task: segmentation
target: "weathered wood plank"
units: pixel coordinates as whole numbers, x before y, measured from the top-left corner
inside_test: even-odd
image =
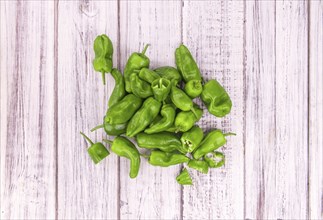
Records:
[[[151,60],[151,68],[166,65],[174,66],[174,54],[175,48],[179,45],[181,38],[181,1],[147,1],[143,2],[137,1],[120,1],[120,27],[121,65],[123,69],[129,55],[133,52],[142,50],[145,44],[150,43],[151,45],[147,52]],[[179,167],[162,168],[150,166],[147,161],[143,159],[138,177],[135,179],[129,179],[129,163],[126,159],[120,158],[120,215],[121,219],[181,219],[181,196],[180,185],[177,184],[175,178],[179,170]]]
[[[183,192],[183,215],[184,219],[242,219],[244,212],[244,184],[243,180],[244,166],[243,131],[243,31],[244,7],[242,1],[208,1],[203,3],[196,1],[184,1],[183,12],[183,43],[187,45],[196,59],[205,80],[216,78],[228,91],[232,99],[233,105],[231,114],[221,119],[210,115],[204,107],[204,115],[199,123],[206,132],[215,127],[227,131],[237,132],[237,136],[228,138],[228,144],[222,149],[226,155],[226,163],[225,167],[218,169],[213,169],[206,175],[193,172],[194,176],[195,185],[191,187],[184,187]]]
[[[118,168],[117,157],[112,154],[98,165],[94,165],[87,153],[86,146],[88,146],[78,132],[83,131],[96,141],[101,141],[105,136],[103,130],[91,134],[89,130],[96,125],[101,124],[106,110],[108,95],[114,85],[111,75],[107,76],[107,86],[103,86],[100,73],[93,72],[92,61],[94,57],[93,46],[94,37],[105,32],[112,40],[115,48],[114,63],[117,64],[118,32],[118,17],[117,2],[107,1],[59,1],[58,6],[58,219],[118,219]]]
[[[310,1],[309,18],[309,94],[309,167],[309,219],[323,219],[323,126],[323,59],[323,1]]]
[[[25,1],[1,1],[1,10],[0,14],[1,28],[1,72],[0,76],[1,86],[0,98],[1,102],[0,114],[1,130],[1,219],[55,219],[55,148],[54,121],[54,73],[53,69],[54,59],[54,2],[50,1],[35,2]]]

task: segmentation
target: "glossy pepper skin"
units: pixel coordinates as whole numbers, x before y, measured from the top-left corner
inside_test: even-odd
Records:
[[[176,180],[179,184],[184,185],[192,185],[193,183],[192,184],[192,179],[189,173],[185,167],[180,174],[176,177]]]
[[[94,48],[95,57],[93,61],[93,66],[95,70],[102,73],[102,78],[104,86],[105,84],[105,73],[110,73],[112,69],[113,65],[112,57],[113,55],[113,46],[111,41],[108,36],[107,36],[103,34],[98,36],[95,38],[94,43],[93,50]]]
[[[188,163],[188,167],[189,167],[198,171],[202,173],[207,174],[208,172],[209,167],[207,162],[203,160],[190,160]]]
[[[134,136],[142,131],[155,119],[159,112],[162,104],[150,96],[149,98],[145,100],[142,106],[135,114],[131,119],[128,124],[126,134],[129,137],[134,137]]]
[[[138,133],[140,134],[136,135],[136,140],[139,147],[149,149],[158,149],[165,152],[172,152],[178,150],[181,146],[181,142],[179,138],[173,133],[167,132],[159,132],[161,133],[150,134],[142,133]]]
[[[139,73],[139,77],[143,80],[151,84],[153,81],[160,78],[160,76],[155,72],[154,71],[147,68],[142,68]]]
[[[130,81],[132,93],[139,97],[144,99],[149,97],[152,96],[153,96],[153,92],[151,88],[151,85],[145,81],[141,80],[137,74],[136,73],[132,73],[130,77]]]
[[[182,143],[182,151],[185,153],[190,153],[192,152],[198,147],[202,140],[204,136],[203,130],[199,127],[200,126],[195,125],[188,131],[182,134],[181,139],[180,139]]]
[[[204,160],[207,162],[209,167],[212,168],[218,168],[224,165],[225,163],[225,155],[223,153],[217,151],[208,153],[204,156]]]
[[[182,80],[182,76],[181,75],[176,68],[168,66],[162,66],[164,67],[160,67],[154,70],[160,77],[167,79],[173,84],[171,85],[175,85],[175,86]]]
[[[188,81],[185,85],[184,90],[192,99],[198,97],[202,92],[203,88],[201,82],[201,80],[192,80]]]
[[[154,80],[151,85],[152,90],[154,95],[154,97],[157,101],[164,102],[170,92],[171,88],[171,82],[168,80],[164,78],[160,78],[155,80]]]
[[[97,164],[110,154],[109,152],[101,142],[93,143],[92,140],[87,137],[84,133],[80,132],[80,133],[91,145],[88,149],[88,153],[95,164]]]
[[[190,159],[184,155],[183,154],[169,153],[157,150],[152,150],[150,156],[148,160],[151,165],[157,166],[166,167],[179,164],[182,163],[188,162]]]
[[[229,113],[230,113],[232,105],[232,102],[228,94],[224,88],[215,80],[210,80],[205,84],[203,88],[203,92],[201,94],[201,98],[204,103],[207,107],[209,112],[215,116],[218,117],[223,117]]]
[[[177,114],[174,124],[176,128],[176,132],[180,131],[181,132],[186,132],[192,128],[197,121],[199,121],[203,114],[203,110],[198,106],[195,103],[194,106],[194,110],[195,114],[191,111],[182,111]]]
[[[164,104],[161,109],[161,111],[160,113],[162,117],[158,122],[156,122],[149,127],[150,128],[145,129],[145,133],[150,134],[156,133],[167,130],[168,129],[173,125],[175,119],[176,111],[173,105],[171,104]]]
[[[193,107],[193,102],[191,98],[183,91],[179,88],[175,86],[172,86],[171,93],[170,91],[170,96],[172,101],[175,106],[183,111],[188,111],[192,110],[194,114],[195,113]]]
[[[120,101],[112,106],[108,109],[105,117],[105,121],[110,124],[121,124],[125,123],[131,119],[132,117],[140,107],[142,104],[142,99],[132,94],[128,94]]]
[[[112,68],[111,74],[115,81],[115,86],[113,91],[109,99],[108,106],[110,107],[115,104],[117,103],[126,95],[124,78],[120,71],[119,70],[114,68],[113,70]]]
[[[111,151],[115,153],[117,155],[121,157],[124,157],[130,160],[130,172],[129,174],[130,178],[135,178],[138,174],[140,166],[140,154],[139,152],[133,143],[126,138],[121,136],[117,136],[112,142],[108,140],[103,140],[106,142],[110,144],[111,144]]]
[[[124,72],[125,82],[125,88],[128,93],[131,93],[132,91],[131,87],[130,78],[131,74],[134,73],[135,70],[140,70],[143,68],[149,68],[150,61],[148,57],[145,55],[146,51],[149,46],[150,45],[146,45],[141,53],[136,52],[132,53],[127,62],[125,68]]]
[[[118,136],[119,135],[124,134],[126,133],[127,123],[128,122],[121,124],[114,124],[104,123],[104,129],[106,133],[106,134],[114,136]]]

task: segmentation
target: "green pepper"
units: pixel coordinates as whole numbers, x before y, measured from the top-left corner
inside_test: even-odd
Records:
[[[176,85],[182,80],[182,76],[181,75],[176,68],[168,66],[163,66],[165,67],[160,67],[154,70],[160,77],[167,79],[173,84],[171,85]]]
[[[132,93],[141,98],[147,98],[151,96],[153,96],[153,92],[150,84],[145,81],[141,80],[138,75],[137,73],[132,73],[130,77],[130,81]]]
[[[129,94],[130,93],[132,92],[130,79],[130,75],[136,70],[140,70],[143,68],[149,68],[150,61],[148,57],[145,54],[146,51],[149,46],[149,44],[147,44],[141,53],[136,52],[132,53],[127,62],[125,68],[124,73],[126,90]]]
[[[121,157],[124,157],[130,160],[130,172],[129,174],[130,178],[135,178],[138,174],[140,166],[140,154],[139,152],[133,143],[126,138],[121,136],[117,136],[113,141],[107,140],[102,140],[111,145],[111,151],[113,152],[117,155]]]
[[[124,78],[120,71],[119,70],[114,68],[113,70],[112,68],[111,74],[115,81],[115,86],[113,91],[109,99],[109,101],[108,106],[110,107],[115,104],[117,103],[126,95]]]
[[[194,104],[194,110],[195,114],[191,111],[182,111],[177,114],[174,124],[176,128],[176,132],[180,131],[182,132],[186,132],[192,128],[197,121],[199,121],[203,114],[203,111],[198,105]]]
[[[127,123],[128,125],[127,121],[126,123],[120,124],[114,124],[104,123],[104,129],[106,133],[106,134],[114,136],[116,136],[126,133]]]
[[[188,131],[182,134],[181,139],[180,139],[182,143],[182,148],[184,153],[190,153],[192,152],[198,147],[202,140],[204,135],[203,132],[203,131],[198,125],[194,126]]]
[[[157,166],[166,167],[179,164],[181,163],[188,162],[190,159],[184,155],[182,154],[171,153],[165,152],[158,150],[153,150],[150,155],[148,161],[151,165]]]
[[[223,117],[228,114],[231,110],[232,104],[232,102],[228,94],[224,88],[215,80],[210,80],[205,84],[203,88],[203,92],[201,94],[201,98],[204,103],[207,107],[209,112],[215,116],[218,117]]]
[[[171,88],[171,84],[170,81],[164,78],[159,78],[161,79],[157,79],[152,82],[151,86],[154,96],[154,97],[157,101],[164,102],[170,92]]]
[[[176,177],[176,180],[179,184],[184,185],[192,185],[193,183],[192,184],[192,179],[189,173],[185,167],[180,174]]]
[[[131,119],[132,117],[140,107],[142,104],[142,99],[132,94],[127,94],[122,100],[110,107],[107,111],[105,121],[110,124],[121,124],[125,123]]]
[[[225,155],[223,153],[217,151],[208,153],[204,156],[204,160],[207,162],[209,167],[213,168],[217,168],[223,166],[225,163]]]
[[[162,117],[159,121],[155,123],[150,125],[150,127],[145,130],[145,133],[149,134],[156,133],[167,130],[169,128],[173,125],[175,118],[176,112],[174,107],[170,104],[164,104],[161,109],[161,111],[160,113]]]
[[[143,80],[151,84],[153,81],[160,78],[160,76],[155,72],[154,71],[147,68],[142,68],[139,73],[139,77]]]
[[[101,72],[102,76],[103,83],[104,85],[106,84],[105,77],[105,73],[110,73],[112,69],[113,65],[112,57],[113,55],[113,46],[111,41],[108,36],[107,36],[103,34],[98,36],[97,36],[95,40],[94,39],[94,44],[93,48],[95,53],[95,57],[93,61],[93,66],[95,70],[96,71]]]
[[[126,134],[128,137],[132,137],[144,130],[151,122],[155,119],[159,112],[162,104],[150,96],[149,98],[145,100],[142,106],[135,114],[131,119],[128,124]]]
[[[95,164],[97,164],[110,154],[109,152],[101,142],[93,143],[91,139],[87,137],[84,133],[80,132],[80,133],[91,145],[88,149],[88,153]]]
[[[170,91],[170,96],[172,101],[175,106],[183,111],[190,111],[190,110],[195,114],[196,114],[194,109],[193,107],[193,103],[192,99],[188,96],[187,95],[184,91],[175,86],[172,86],[171,93]]]
[[[199,96],[202,92],[203,88],[201,82],[201,80],[192,80],[188,81],[185,85],[184,90],[191,98],[195,98]]]
[[[178,150],[181,146],[181,142],[179,138],[173,133],[167,132],[159,132],[161,133],[150,134],[142,133],[138,133],[140,134],[136,135],[136,140],[139,147],[149,149],[157,149],[161,150],[165,152],[170,152]]]
[[[231,135],[236,135],[232,133],[223,134],[221,130],[214,130],[210,132],[209,132],[202,141],[197,149],[193,152],[193,156],[195,159],[199,159],[206,154],[212,152],[225,144],[226,144],[226,138],[224,137]]]
[[[208,169],[209,167],[207,162],[203,160],[190,160],[188,163],[188,167],[189,167],[198,171],[202,173],[206,174],[208,173]]]

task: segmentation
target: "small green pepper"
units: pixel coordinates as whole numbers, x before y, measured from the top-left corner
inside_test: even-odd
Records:
[[[172,86],[171,92],[170,95],[172,101],[175,106],[183,111],[190,111],[190,110],[195,114],[196,114],[194,109],[193,106],[193,102],[191,98],[182,90],[175,86]]]
[[[124,157],[130,160],[130,172],[129,174],[130,178],[135,178],[138,174],[140,166],[140,154],[139,152],[133,143],[126,138],[121,136],[117,136],[113,141],[107,140],[103,140],[106,142],[110,144],[111,144],[111,151],[121,157]]]
[[[182,111],[177,114],[174,124],[176,128],[176,132],[180,131],[182,132],[186,132],[192,128],[197,121],[199,121],[203,114],[203,110],[197,106],[195,103],[194,105],[194,110],[195,114],[194,115],[193,111]]]
[[[169,80],[164,78],[159,78],[161,79],[157,79],[152,82],[151,86],[154,96],[154,97],[157,101],[164,102],[170,92],[171,88],[171,84]]]
[[[176,177],[176,180],[179,184],[184,185],[193,185],[191,176],[190,175],[186,168],[184,168],[180,174]]]
[[[159,132],[161,133],[150,134],[142,133],[138,133],[140,134],[136,135],[136,140],[139,147],[149,149],[157,149],[161,150],[165,152],[170,152],[178,150],[181,146],[181,142],[179,138],[173,133],[167,132]]]
[[[174,107],[170,104],[164,104],[161,109],[161,111],[160,113],[162,117],[159,121],[153,124],[151,124],[151,126],[145,130],[145,133],[149,134],[156,133],[167,130],[169,128],[173,125],[175,118],[176,112]]]
[[[87,137],[84,133],[80,132],[80,133],[91,145],[88,149],[88,153],[95,164],[97,164],[110,154],[109,152],[101,142],[93,143],[91,139]]]
[[[173,84],[171,85],[175,85],[175,86],[182,80],[182,76],[181,75],[176,68],[168,66],[163,66],[165,67],[160,67],[154,70],[160,77],[167,79]]]
[[[228,94],[224,88],[215,80],[210,80],[205,84],[203,88],[203,92],[201,94],[201,98],[204,103],[207,107],[209,112],[215,116],[218,117],[223,117],[229,113],[230,113],[232,105],[232,102]]]
[[[181,140],[182,144],[182,148],[184,153],[190,153],[192,152],[198,147],[202,140],[204,135],[203,132],[203,131],[198,125],[194,126],[188,131],[184,133],[183,134],[180,140]]]
[[[195,98],[199,96],[202,92],[203,88],[201,82],[201,80],[192,80],[188,81],[185,85],[184,90],[191,98]]]
[[[190,160],[188,163],[188,167],[189,167],[198,171],[202,173],[206,174],[208,173],[208,169],[209,167],[207,162],[202,160]]]
[[[95,70],[96,71],[101,72],[102,76],[103,83],[104,85],[106,84],[105,77],[105,73],[110,73],[112,69],[113,65],[112,57],[113,55],[113,46],[111,41],[108,36],[107,36],[103,34],[98,36],[97,36],[95,40],[94,39],[94,44],[93,48],[95,53],[95,57],[93,61],[93,66]]]
[[[132,73],[130,77],[130,81],[132,93],[141,98],[147,98],[151,96],[153,96],[153,92],[150,84],[145,81],[141,80],[138,75],[137,73]]]
[[[151,165],[157,166],[166,167],[179,164],[182,163],[188,162],[190,159],[184,155],[183,154],[169,153],[158,150],[153,150],[150,155],[148,161]]]
[[[106,122],[110,124],[121,124],[125,123],[131,119],[132,117],[140,107],[142,104],[142,99],[132,94],[128,94],[120,101],[112,106],[108,109],[106,114],[105,121]]]
[[[131,119],[128,124],[126,134],[128,137],[132,137],[144,130],[156,117],[159,113],[162,104],[150,96],[149,98],[145,100],[142,106],[135,114]]]
[[[155,72],[154,71],[147,68],[142,68],[139,73],[139,77],[143,80],[151,84],[153,81],[160,78],[160,76]]]
[[[108,106],[110,107],[115,104],[117,103],[126,95],[124,78],[120,71],[119,70],[114,68],[113,70],[112,68],[111,74],[115,81],[115,86],[113,91],[109,99]]]
[[[217,151],[208,153],[204,156],[204,160],[207,162],[209,167],[213,168],[217,168],[223,166],[225,163],[225,155],[223,153]]]
[[[130,75],[136,70],[140,70],[143,68],[149,68],[150,61],[148,57],[145,54],[146,51],[149,46],[149,44],[147,44],[141,53],[136,52],[132,53],[127,62],[125,68],[124,73],[126,90],[129,94],[130,93],[132,92],[130,79]]]

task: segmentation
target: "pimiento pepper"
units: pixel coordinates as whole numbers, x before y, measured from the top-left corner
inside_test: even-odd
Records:
[[[181,75],[176,68],[168,66],[162,66],[164,67],[160,67],[154,70],[160,77],[167,79],[173,84],[171,85],[175,85],[175,86],[182,80],[182,76]]]
[[[130,77],[130,81],[132,93],[141,98],[147,98],[151,96],[153,96],[153,92],[150,84],[145,81],[140,79],[137,73],[132,73]]]
[[[204,156],[204,160],[207,162],[209,167],[212,168],[217,168],[223,166],[225,163],[225,155],[223,153],[217,151],[208,153]]]
[[[159,74],[158,74],[152,70],[151,70],[147,68],[142,68],[139,72],[139,77],[143,80],[151,84],[153,81],[160,78]]]
[[[143,68],[149,68],[150,61],[148,57],[145,54],[146,51],[149,46],[149,44],[147,44],[141,53],[136,52],[132,53],[127,62],[125,68],[124,72],[125,82],[125,88],[128,93],[130,93],[132,92],[130,80],[130,75],[136,70],[140,70]]]
[[[179,164],[182,163],[188,162],[190,159],[184,155],[183,154],[171,153],[165,152],[158,150],[153,150],[150,155],[148,161],[151,165],[157,166],[166,167]]]
[[[171,82],[167,79],[163,78],[159,78],[159,79],[154,80],[151,85],[152,90],[154,95],[154,97],[157,101],[164,102],[170,92],[171,88]]]
[[[111,74],[115,81],[115,86],[113,91],[109,99],[108,106],[110,107],[115,104],[117,103],[126,95],[124,78],[120,71],[119,70],[114,68],[113,70],[112,68]]]
[[[215,80],[210,80],[204,85],[203,90],[201,94],[201,98],[204,103],[207,107],[209,112],[215,116],[218,117],[223,117],[229,113],[230,113],[232,105],[232,102],[228,94],[224,88]]]
[[[188,167],[189,167],[198,171],[202,173],[206,174],[208,173],[208,169],[209,167],[207,162],[203,160],[190,160],[188,163]]]
[[[165,152],[170,152],[178,150],[181,146],[181,142],[179,138],[173,133],[167,132],[159,132],[161,133],[150,134],[142,133],[138,133],[140,134],[136,135],[136,140],[139,147],[149,149],[157,149],[161,150]]]
[[[142,106],[135,114],[131,119],[128,124],[126,134],[128,137],[132,137],[144,130],[155,118],[158,114],[160,110],[162,104],[150,96],[149,98],[145,100]]]
[[[185,167],[180,174],[176,177],[176,180],[179,184],[184,185],[192,185],[193,183],[192,184],[192,179],[189,173]]]
[[[190,110],[195,114],[196,114],[194,109],[193,106],[193,102],[191,98],[183,91],[179,88],[175,86],[172,86],[171,93],[170,91],[170,96],[172,101],[175,106],[183,111],[190,111]]]
[[[108,109],[105,117],[105,121],[110,124],[121,124],[125,123],[131,119],[132,117],[140,107],[142,104],[142,99],[132,94],[128,94],[120,101],[112,106]]]
[[[202,92],[203,88],[201,82],[201,80],[192,80],[188,81],[185,85],[184,90],[188,96],[189,95],[191,98],[195,98],[199,96]]]
[[[203,132],[203,131],[199,126],[195,125],[188,131],[182,134],[181,139],[180,139],[182,143],[182,151],[185,153],[190,153],[192,152],[198,147],[202,140],[204,135]]]
[[[226,136],[234,135],[236,134],[231,133],[223,134],[223,132],[222,131],[217,129],[218,130],[214,130],[208,133],[202,141],[197,149],[193,152],[193,156],[195,159],[199,159],[206,154],[212,152],[222,146],[226,143]]]
[[[92,145],[87,149],[88,153],[95,164],[97,164],[110,154],[109,152],[101,142],[93,143],[91,139],[87,137],[84,133],[80,132],[80,134]]]
[[[203,114],[203,110],[197,105],[195,103],[193,108],[195,113],[194,115],[193,111],[182,111],[177,114],[175,120],[174,124],[176,128],[176,132],[180,131],[182,132],[186,132],[192,128],[197,121],[199,121]]]
[[[113,141],[107,140],[103,140],[106,142],[110,144],[111,144],[111,151],[121,157],[124,157],[130,160],[130,172],[129,174],[130,178],[135,178],[138,174],[140,166],[140,154],[139,152],[133,143],[126,138],[121,136],[117,136]]]
[[[176,111],[173,105],[171,104],[164,104],[161,109],[161,111],[160,113],[162,117],[158,122],[152,123],[150,127],[146,129],[145,128],[145,133],[150,134],[156,133],[167,130],[169,128],[173,125],[175,119]]]
[[[94,48],[95,57],[93,61],[93,66],[95,70],[96,71],[101,72],[102,76],[103,83],[104,85],[106,84],[105,77],[105,73],[110,73],[112,69],[113,65],[112,57],[113,55],[113,46],[111,41],[107,35],[104,34],[97,36],[94,42],[93,50]]]

